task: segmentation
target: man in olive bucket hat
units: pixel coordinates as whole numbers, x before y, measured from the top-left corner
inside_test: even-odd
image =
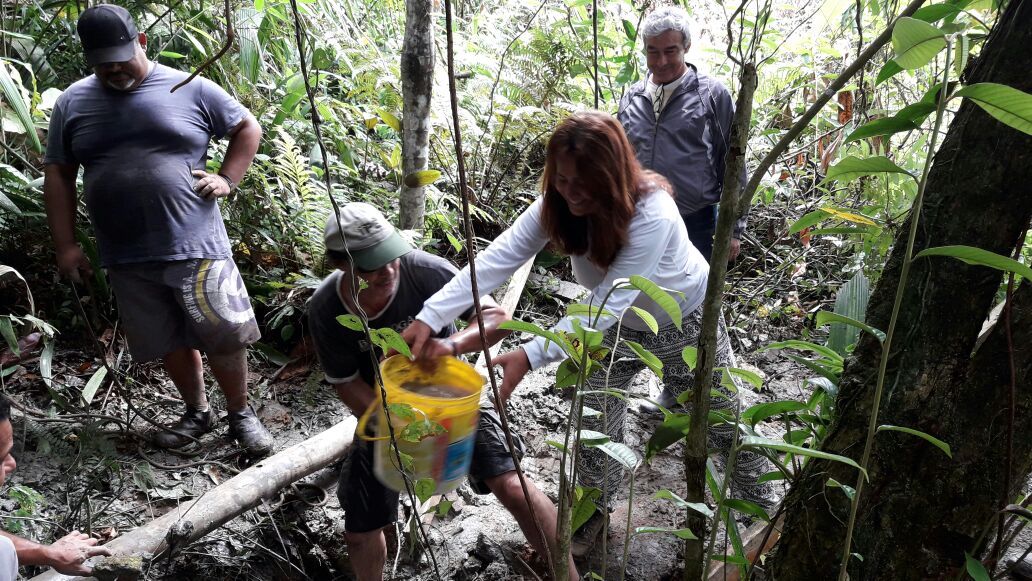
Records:
[[[169,449],[184,446],[212,429],[215,421],[206,396],[201,353],[206,353],[209,367],[225,397],[230,433],[250,456],[262,456],[272,451],[274,441],[247,403],[248,367],[245,348],[260,338],[250,301],[233,258],[217,200],[231,195],[256,153],[262,129],[250,112],[215,83],[200,77],[171,93],[188,74],[150,61],[145,51],[147,39],[123,7],[103,3],[82,12],[77,26],[87,62],[94,74],[75,82],[57,99],[51,116],[45,159],[44,199],[60,273],[78,283],[92,275],[92,264],[75,238],[77,173],[83,167],[83,194],[98,247],[100,264],[107,271],[132,356],[138,362],[160,359],[187,407],[177,423],[153,436],[156,444]],[[216,173],[207,172],[208,146],[212,138],[228,138],[227,150]]]
[[[370,328],[391,328],[400,331],[407,326],[429,298],[459,271],[447,260],[413,248],[375,207],[358,201],[342,207],[338,216],[328,216],[325,232],[326,257],[336,270],[325,279],[308,304],[308,323],[326,379],[353,413],[360,416],[380,395],[374,388],[374,364],[370,345],[363,334],[342,326],[336,317],[364,313]],[[387,488],[374,477],[372,445],[360,438],[338,485],[338,496],[345,513],[345,530],[351,563],[359,580],[381,580],[386,558],[386,545],[383,529],[397,520],[399,494]],[[512,513],[527,539],[541,555],[544,549],[521,486],[497,414],[482,404],[469,479],[472,488],[479,494],[492,493]],[[423,353],[429,357],[455,356],[480,350],[479,326],[473,311],[461,315],[470,324],[460,332],[451,324],[429,342]],[[528,479],[529,500],[554,553],[555,549],[557,514],[554,504]],[[482,298],[486,334],[492,345],[509,333],[497,327],[511,317],[488,295]],[[514,434],[518,457],[523,455],[523,442]],[[571,580],[579,578],[571,559],[569,564]]]

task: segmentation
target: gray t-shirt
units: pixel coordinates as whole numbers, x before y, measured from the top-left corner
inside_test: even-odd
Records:
[[[369,354],[370,346],[362,333],[344,327],[335,319],[341,315],[351,314],[340,294],[340,278],[343,274],[339,269],[326,278],[309,301],[307,314],[311,335],[315,343],[318,357],[328,382],[336,384],[351,381],[361,377],[368,385],[373,385],[373,366]],[[398,289],[392,301],[378,314],[368,313],[370,328],[392,328],[400,333],[421,310],[425,301],[451,280],[458,271],[449,261],[419,250],[414,250],[400,258]],[[444,338],[455,332],[454,324],[448,324],[436,337]],[[466,321],[472,314],[471,309],[460,316]]]
[[[58,98],[51,117],[45,163],[76,164],[84,166],[84,199],[98,240],[102,266],[152,261],[169,261],[196,258],[223,259],[231,256],[228,238],[217,203],[200,197],[193,189],[192,170],[205,168],[210,138],[222,138],[248,115],[247,110],[214,82],[198,77],[172,94],[170,88],[185,78],[188,74],[158,64],[137,88],[126,92],[106,88],[93,74],[73,84]]]

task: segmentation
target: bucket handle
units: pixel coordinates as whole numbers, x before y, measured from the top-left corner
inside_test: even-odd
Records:
[[[374,399],[360,417],[356,429],[356,435],[361,439],[367,441],[376,441],[389,440],[391,436],[370,436],[366,435],[366,429],[368,422],[376,411],[381,401],[378,399]]]

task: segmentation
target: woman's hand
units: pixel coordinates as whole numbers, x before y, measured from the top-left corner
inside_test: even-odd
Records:
[[[493,361],[495,366],[501,367],[503,375],[503,379],[500,391],[501,400],[500,405],[506,405],[509,398],[517,386],[523,379],[530,369],[530,362],[525,351],[523,348],[497,356]]]

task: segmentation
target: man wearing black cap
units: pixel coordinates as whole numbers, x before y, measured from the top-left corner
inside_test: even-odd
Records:
[[[187,407],[178,423],[154,436],[158,446],[174,448],[191,442],[213,428],[214,420],[205,394],[201,353],[206,353],[209,365],[226,399],[230,431],[249,455],[266,455],[273,447],[272,439],[248,404],[246,347],[260,337],[244,284],[232,259],[229,242],[216,199],[230,195],[252,161],[262,133],[258,123],[244,107],[214,83],[200,77],[172,93],[171,88],[186,78],[186,74],[147,60],[146,41],[125,9],[105,3],[85,10],[78,20],[78,31],[92,75],[71,85],[57,100],[51,119],[45,161],[44,197],[60,273],[79,283],[93,268],[75,239],[76,177],[82,166],[85,202],[98,244],[101,266],[107,269],[132,354],[138,362],[160,358]],[[211,138],[229,137],[227,152],[216,173],[207,172],[207,148]]]
[[[343,206],[338,216],[329,216],[325,231],[326,255],[336,269],[321,285],[308,304],[309,327],[327,382],[333,385],[340,399],[358,416],[379,398],[375,391],[371,347],[362,334],[340,325],[337,316],[364,313],[371,328],[389,327],[401,332],[412,321],[427,300],[459,271],[447,260],[413,248],[375,207],[358,201]],[[381,580],[387,553],[383,528],[397,520],[398,493],[385,488],[374,476],[372,447],[360,439],[338,486],[338,497],[345,512],[345,530],[350,559],[358,581]],[[530,513],[498,416],[489,405],[481,408],[469,479],[474,490],[480,494],[493,493],[517,521],[525,536],[542,556],[545,549]],[[421,355],[428,358],[474,352],[481,348],[478,323],[472,311],[461,315],[470,324],[460,332],[451,324],[426,343]],[[543,532],[555,550],[557,512],[553,503],[528,479],[529,497]],[[496,343],[508,333],[497,327],[510,317],[489,295],[482,298],[484,326],[489,343]],[[572,560],[568,563],[571,581],[579,578]],[[515,434],[519,457],[523,455],[522,442]]]

